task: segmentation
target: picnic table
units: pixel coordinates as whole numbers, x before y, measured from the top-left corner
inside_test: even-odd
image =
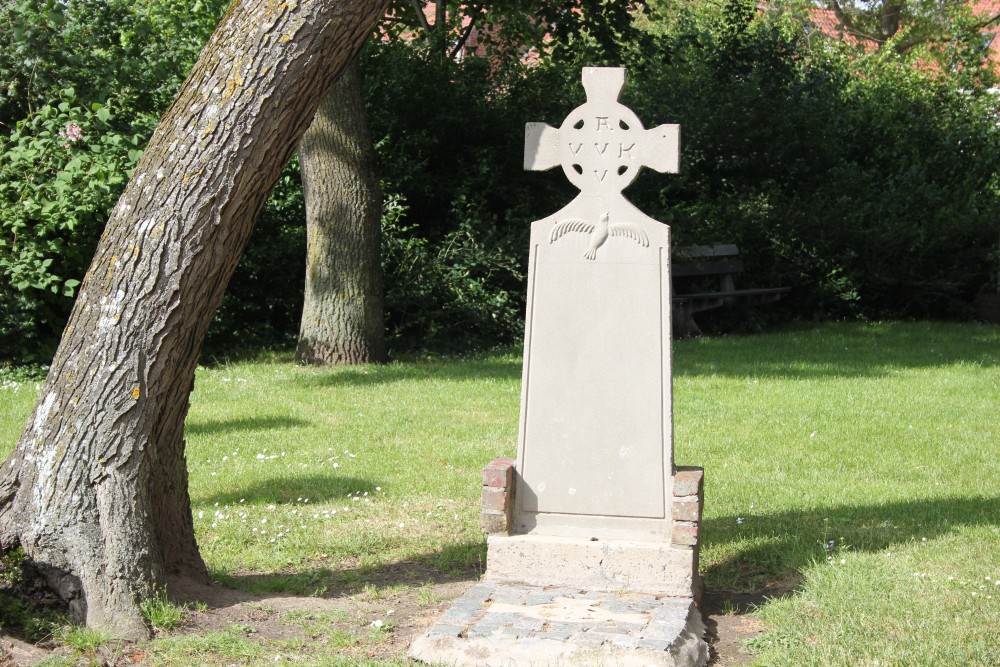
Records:
[[[734,276],[745,270],[737,246],[733,244],[718,243],[710,245],[696,245],[677,248],[672,254],[672,276],[674,292],[672,299],[673,321],[673,333],[675,338],[699,335],[701,330],[693,317],[698,313],[717,308],[736,305],[749,306],[774,302],[790,291],[790,287],[736,289]]]

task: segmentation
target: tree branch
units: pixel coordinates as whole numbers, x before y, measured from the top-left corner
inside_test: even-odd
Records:
[[[427,32],[431,32],[431,27],[424,13],[420,0],[411,0],[411,5],[417,17],[418,24]]]
[[[883,35],[888,39],[892,37],[899,31],[902,17],[903,3],[898,1],[890,2],[887,0],[882,3],[881,27]]]
[[[456,58],[463,48],[476,26],[476,20],[482,11],[484,6],[484,2],[480,2],[469,15],[470,22],[456,45],[449,55],[450,60]]]
[[[844,11],[837,0],[830,0],[830,7],[841,24],[847,31],[854,31],[854,25],[852,17]]]
[[[893,46],[894,50],[901,54],[923,43],[934,42],[946,43],[955,40],[958,36],[951,32],[934,35],[928,34],[914,35],[902,40]],[[970,32],[977,32],[986,28],[1000,20],[1000,11],[991,17],[985,18],[971,25],[966,29]]]
[[[974,25],[974,29],[980,29],[985,28],[991,25],[1000,21],[1000,10],[996,14],[989,18],[985,19],[978,24]]]
[[[845,32],[850,34],[855,37],[875,42],[880,45],[884,44],[886,40],[884,35],[874,35],[866,33],[858,28],[849,12],[844,11],[840,4],[837,0],[830,0],[830,6]]]

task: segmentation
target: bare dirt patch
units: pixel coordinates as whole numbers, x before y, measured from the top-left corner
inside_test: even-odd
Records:
[[[346,587],[332,588],[323,595],[312,597],[283,594],[255,594],[217,584],[204,585],[181,579],[170,583],[171,600],[187,608],[181,625],[171,630],[157,630],[152,641],[135,643],[110,642],[96,649],[84,651],[48,642],[38,645],[28,644],[0,627],[0,667],[28,667],[57,656],[64,660],[61,664],[115,667],[158,664],[180,665],[313,664],[333,655],[352,660],[404,659],[410,642],[433,624],[454,600],[478,580],[478,570],[446,574],[421,565],[409,563],[387,566]],[[165,645],[183,643],[183,639],[216,635],[256,647],[257,657],[226,655],[223,641],[216,655],[202,645],[187,658],[177,649]],[[268,576],[247,573],[235,578],[249,581]]]
[[[330,643],[330,635],[336,636],[339,643],[345,644],[345,635],[353,634],[359,638],[357,644],[336,646],[340,651],[375,659],[405,656],[409,644],[419,634],[429,628],[451,603],[474,583],[477,577],[471,574],[448,577],[407,568],[401,577],[387,576],[386,571],[367,581],[366,587],[331,591],[322,597],[306,597],[275,594],[254,595],[220,586],[186,586],[178,598],[189,603],[199,602],[208,607],[206,611],[192,611],[180,632],[197,632],[243,626],[252,628],[253,639],[266,642],[302,639],[307,642]]]
[[[40,661],[49,656],[49,651],[24,642],[16,638],[4,635],[0,630],[0,667],[16,667],[20,665],[29,665]]]
[[[799,584],[798,577],[790,577],[786,580],[773,581],[761,589],[749,592],[717,591],[704,591],[701,607],[707,629],[707,639],[710,649],[710,667],[735,667],[749,664],[754,657],[745,647],[746,641],[755,638],[768,628],[752,613],[770,600],[790,596]]]

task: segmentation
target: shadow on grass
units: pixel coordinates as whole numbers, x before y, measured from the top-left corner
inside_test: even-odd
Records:
[[[350,596],[369,590],[374,598],[401,587],[417,587],[428,584],[440,584],[477,580],[483,571],[486,557],[485,540],[479,541],[448,544],[433,552],[420,555],[407,561],[373,565],[362,565],[338,569],[323,567],[273,573],[232,574],[213,572],[211,577],[225,586],[265,598],[289,595],[332,598]]]
[[[702,376],[771,377],[801,379],[829,377],[880,377],[899,371],[967,363],[986,369],[1000,367],[1000,327],[971,323],[897,323],[835,323],[757,335],[690,339],[675,343],[674,372],[677,378]]]
[[[321,387],[334,386],[357,387],[373,386],[403,382],[440,381],[516,381],[521,379],[521,360],[519,355],[510,354],[501,356],[420,360],[408,360],[403,363],[395,363],[386,365],[324,369],[317,372],[304,382]],[[296,382],[304,381],[298,378]]]
[[[298,499],[308,499],[310,504],[335,499],[344,499],[348,493],[368,493],[374,495],[380,482],[371,480],[339,475],[332,473],[328,476],[320,475],[285,477],[275,477],[231,491],[220,492],[204,498],[193,498],[193,507],[221,505],[261,505],[299,502]]]
[[[190,435],[215,435],[223,433],[270,430],[306,427],[312,425],[308,420],[283,416],[258,416],[216,421],[188,422],[185,426],[185,434]]]
[[[832,559],[849,558],[851,553],[884,551],[944,536],[961,526],[1000,525],[1000,496],[989,497],[957,497],[893,502],[878,504],[825,507],[772,514],[765,513],[740,517],[731,516],[706,520],[703,525],[703,544],[707,547],[724,547],[731,543],[752,545],[738,550],[733,557],[702,570],[707,589],[779,598],[782,591],[789,592],[801,579],[801,573],[810,565]]]

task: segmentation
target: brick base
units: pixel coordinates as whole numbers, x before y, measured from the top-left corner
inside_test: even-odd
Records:
[[[677,466],[673,477],[672,536],[671,543],[677,546],[696,548],[699,544],[701,517],[703,505],[703,469],[698,467]],[[498,457],[489,463],[482,471],[481,512],[481,525],[486,534],[507,534],[511,525],[514,485],[513,480],[515,459],[508,457]]]
[[[704,496],[703,482],[704,468],[696,467],[676,466],[673,478],[673,498],[671,543],[677,548],[689,548],[692,552],[693,568],[692,593],[695,602],[701,602],[702,584],[699,573],[700,529]]]
[[[673,478],[672,543],[681,546],[697,547],[699,540],[701,518],[703,503],[703,469],[698,467],[685,467],[677,466]]]
[[[486,534],[508,534],[512,524],[511,515],[514,488],[513,477],[515,459],[508,457],[497,457],[484,468],[482,476],[481,509],[481,527]]]
[[[514,503],[514,459],[504,456],[493,460],[483,470],[483,487],[480,508],[480,523],[490,539],[488,575],[497,578],[525,578],[526,569],[537,569],[539,576],[571,581],[580,586],[585,578],[578,581],[565,573],[548,570],[568,567],[567,562],[592,562],[586,582],[590,586],[641,586],[641,590],[654,590],[700,601],[702,584],[698,572],[699,545],[701,534],[701,513],[704,502],[704,469],[677,465],[673,478],[673,501],[670,512],[671,529],[669,545],[595,541],[521,535],[510,538]],[[608,555],[620,555],[616,561]],[[517,557],[507,554],[502,547]]]

